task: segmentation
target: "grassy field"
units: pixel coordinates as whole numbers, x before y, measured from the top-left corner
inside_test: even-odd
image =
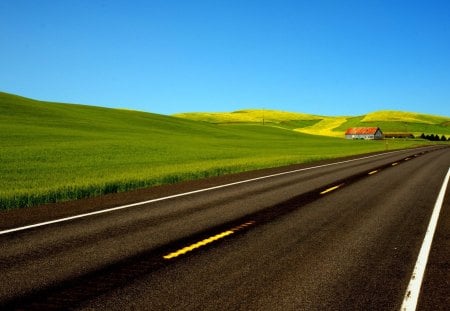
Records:
[[[384,141],[349,141],[342,139],[309,135],[290,130],[300,125],[310,126],[319,120],[293,121],[285,120],[275,126],[263,126],[259,124],[215,124],[135,111],[112,109],[88,106],[42,102],[0,92],[0,209],[6,209],[32,206],[40,204],[88,197],[151,186],[207,177],[248,170],[324,159],[384,150]],[[389,149],[410,147],[425,142],[417,141],[396,141],[389,144]]]
[[[450,118],[446,117],[407,112],[395,111],[380,111],[361,116],[338,116],[334,117],[292,113],[280,111],[266,110],[244,110],[230,113],[191,113],[177,114],[176,116],[192,120],[209,122],[217,124],[221,124],[233,122],[238,122],[242,123],[246,122],[261,123],[264,114],[265,122],[270,124],[291,129],[302,133],[335,137],[343,137],[346,130],[350,127],[380,127],[383,132],[408,132],[420,137],[421,133],[430,134],[434,134],[450,136]]]

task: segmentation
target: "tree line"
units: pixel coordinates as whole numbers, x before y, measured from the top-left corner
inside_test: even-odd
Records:
[[[445,135],[443,135],[440,137],[436,134],[429,134],[425,135],[423,132],[420,137],[423,139],[429,140],[432,141],[450,141],[450,137],[447,139]]]

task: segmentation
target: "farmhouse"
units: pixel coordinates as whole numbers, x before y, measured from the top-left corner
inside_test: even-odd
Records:
[[[346,139],[363,139],[370,140],[379,139],[383,139],[383,134],[380,128],[378,127],[359,127],[355,128],[350,128],[346,131],[345,135]]]

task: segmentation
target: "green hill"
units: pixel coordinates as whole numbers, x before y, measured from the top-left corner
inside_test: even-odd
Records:
[[[259,124],[215,124],[135,111],[112,109],[82,105],[43,102],[0,92],[0,209],[31,206],[39,204],[87,197],[168,183],[260,168],[269,167],[381,150],[386,147],[380,142],[353,142],[335,138],[309,135],[290,130],[302,126],[310,126],[320,121],[314,116],[292,121],[284,113],[278,114],[276,118],[285,118],[275,126],[263,126]],[[401,149],[417,142],[399,142],[388,146]]]
[[[336,117],[330,116],[321,116],[272,110],[243,110],[229,113],[189,113],[177,114],[178,117],[199,121],[211,122],[216,124],[233,123],[262,123],[263,117],[267,125],[277,126],[292,129],[296,131],[309,134],[336,137],[343,137],[346,130],[350,127],[367,127],[378,126],[385,132],[408,132],[418,136],[422,133],[429,134],[450,135],[450,118],[448,117],[397,111],[379,111],[360,116],[340,116]]]

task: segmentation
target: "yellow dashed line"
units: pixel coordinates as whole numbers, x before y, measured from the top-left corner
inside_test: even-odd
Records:
[[[163,258],[167,260],[172,259],[181,255],[183,255],[196,249],[204,246],[214,242],[221,239],[225,238],[225,237],[235,233],[235,232],[254,224],[256,222],[254,221],[250,221],[239,226],[238,226],[231,229],[210,237],[180,249],[176,251],[163,256]]]
[[[322,195],[335,190],[342,186],[344,184],[340,184],[340,185],[335,186],[327,189],[319,193]]]
[[[394,166],[398,165],[398,162],[394,162],[396,163],[392,163],[392,166]]]
[[[368,175],[372,175],[378,172],[378,170],[376,170],[369,172]]]
[[[405,158],[404,161],[406,161],[410,160],[409,156],[408,158]]]
[[[230,230],[226,231],[211,237],[185,247],[178,250],[162,257],[165,259],[171,259],[187,253],[188,252],[193,251],[193,250],[206,245],[223,238],[234,233],[234,231]]]

